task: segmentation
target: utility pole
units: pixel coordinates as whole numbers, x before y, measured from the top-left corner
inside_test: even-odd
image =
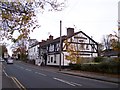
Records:
[[[60,49],[59,47],[60,56],[59,69],[60,72],[61,70],[61,57],[62,45],[61,47],[62,43],[62,36],[61,38],[62,30],[62,21],[60,19]]]
[[[2,57],[2,45],[0,45],[0,57]]]

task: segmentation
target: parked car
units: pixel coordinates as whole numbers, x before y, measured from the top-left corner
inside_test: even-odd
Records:
[[[8,57],[7,64],[13,64],[13,59],[9,58]]]

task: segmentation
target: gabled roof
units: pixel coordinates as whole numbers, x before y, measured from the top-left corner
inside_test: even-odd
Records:
[[[27,41],[38,41],[35,39],[30,39]]]
[[[36,46],[39,42],[35,39],[31,39],[27,40],[29,41],[29,48]]]
[[[72,35],[66,38],[69,38],[80,33],[81,33],[91,40],[93,42],[98,45],[99,44],[90,37],[82,31],[78,31],[80,32],[77,32]]]
[[[40,42],[36,42],[36,43],[32,45],[29,47],[27,48],[31,48],[37,45],[39,45]]]
[[[112,49],[107,49],[109,50],[104,50],[102,53],[103,56],[117,56],[119,52]]]

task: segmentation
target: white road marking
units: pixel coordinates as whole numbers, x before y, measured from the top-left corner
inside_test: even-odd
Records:
[[[30,69],[26,69],[24,70],[31,71]]]
[[[73,84],[78,86],[82,86],[82,85],[77,83],[71,82]]]
[[[25,68],[21,67],[19,68],[23,69]]]
[[[35,72],[35,73],[43,76],[48,76],[44,74],[42,74],[44,73]],[[24,70],[28,71],[32,71],[33,70],[27,69]],[[20,67],[18,68],[24,69],[24,67],[17,66]]]
[[[4,71],[6,70],[3,70],[4,74],[8,77],[11,77]]]
[[[48,76],[44,74],[42,74],[44,73],[35,72],[35,73],[43,76]]]
[[[67,81],[57,78],[52,78],[54,79],[64,83],[68,84],[72,86],[76,86],[76,85]]]
[[[45,74],[39,73],[37,74],[41,75],[46,76]]]

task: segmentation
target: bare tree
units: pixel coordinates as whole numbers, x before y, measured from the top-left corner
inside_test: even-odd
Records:
[[[110,39],[109,35],[105,35],[104,34],[102,43],[103,45],[105,50],[107,50],[111,48]]]
[[[116,51],[117,53],[118,51],[118,57],[120,57],[120,44],[118,35],[116,33],[114,34],[110,34],[103,37],[103,41],[102,44],[104,45],[104,49],[107,50],[111,49]]]

